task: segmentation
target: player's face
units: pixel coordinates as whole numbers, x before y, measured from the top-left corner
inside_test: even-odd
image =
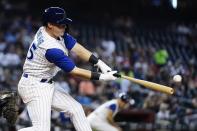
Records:
[[[57,38],[64,35],[65,30],[66,26],[66,25],[52,24],[48,24],[48,28],[50,29],[50,32],[53,37]]]
[[[63,25],[54,24],[53,26],[53,30],[54,34],[56,37],[63,36],[65,31],[65,27],[67,26]]]

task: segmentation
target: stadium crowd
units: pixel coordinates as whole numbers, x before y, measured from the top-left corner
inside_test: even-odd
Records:
[[[197,112],[197,70],[196,66],[197,64],[195,52],[197,45],[193,35],[196,28],[195,24],[169,23],[162,28],[154,25],[141,25],[134,22],[129,16],[127,17],[122,16],[114,19],[114,22],[104,26],[95,24],[90,25],[78,23],[73,24],[70,29],[70,33],[80,42],[91,50],[98,53],[94,54],[99,56],[109,65],[123,74],[134,77],[166,85],[171,86],[175,89],[175,94],[170,96],[141,87],[127,80],[120,80],[108,82],[89,81],[70,76],[65,76],[61,71],[55,78],[56,86],[65,90],[83,105],[87,114],[104,102],[117,96],[119,92],[126,92],[135,99],[136,103],[133,108],[140,109],[149,110],[155,113],[155,124],[160,124],[166,126],[172,126],[178,124],[184,125],[187,128],[196,128]],[[31,15],[21,16],[13,14],[11,17],[7,17],[1,12],[0,19],[0,90],[17,90],[17,84],[22,73],[22,66],[25,59],[28,48],[34,34],[42,23],[39,19],[34,19]],[[52,111],[52,126],[54,131],[59,131],[73,128],[68,117],[63,114]],[[17,128],[30,124],[27,112],[21,101],[19,101],[20,105],[24,110],[20,115],[17,124]],[[78,59],[76,55],[71,53],[70,55],[79,66],[87,68],[92,68],[92,65],[87,65]],[[179,74],[183,77],[182,83],[177,83],[172,80],[172,76]],[[0,130],[4,131],[8,130],[3,125],[6,123],[2,117],[0,120]]]

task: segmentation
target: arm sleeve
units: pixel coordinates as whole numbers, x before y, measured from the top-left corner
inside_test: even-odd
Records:
[[[45,54],[46,59],[50,62],[53,63],[60,68],[66,72],[69,72],[73,70],[75,66],[74,62],[67,56],[63,54],[65,53],[61,50],[56,48],[51,48],[53,49],[48,49]]]
[[[115,112],[117,106],[115,105],[117,104],[113,104],[108,107],[112,112]]]
[[[73,38],[75,37],[73,37],[67,33],[65,33],[63,37],[64,38],[64,42],[67,49],[70,50],[73,48],[77,41],[75,41],[77,40]]]

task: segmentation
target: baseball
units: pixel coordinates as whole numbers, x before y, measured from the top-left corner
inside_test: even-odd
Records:
[[[176,75],[173,77],[173,81],[176,82],[181,82],[182,80],[182,79],[181,75]]]

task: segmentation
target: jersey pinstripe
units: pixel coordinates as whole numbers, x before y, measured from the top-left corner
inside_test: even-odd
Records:
[[[44,27],[40,27],[40,28],[37,32],[31,45],[27,54],[27,58],[26,59],[23,68],[23,72],[36,77],[41,78],[47,78],[45,79],[51,78],[56,75],[56,73],[61,69],[55,65],[56,64],[51,63],[45,58],[45,54],[47,49],[56,48],[60,49],[66,54],[64,55],[68,55],[68,51],[66,47],[65,48],[64,40],[61,36],[59,40],[57,40],[47,34]]]

